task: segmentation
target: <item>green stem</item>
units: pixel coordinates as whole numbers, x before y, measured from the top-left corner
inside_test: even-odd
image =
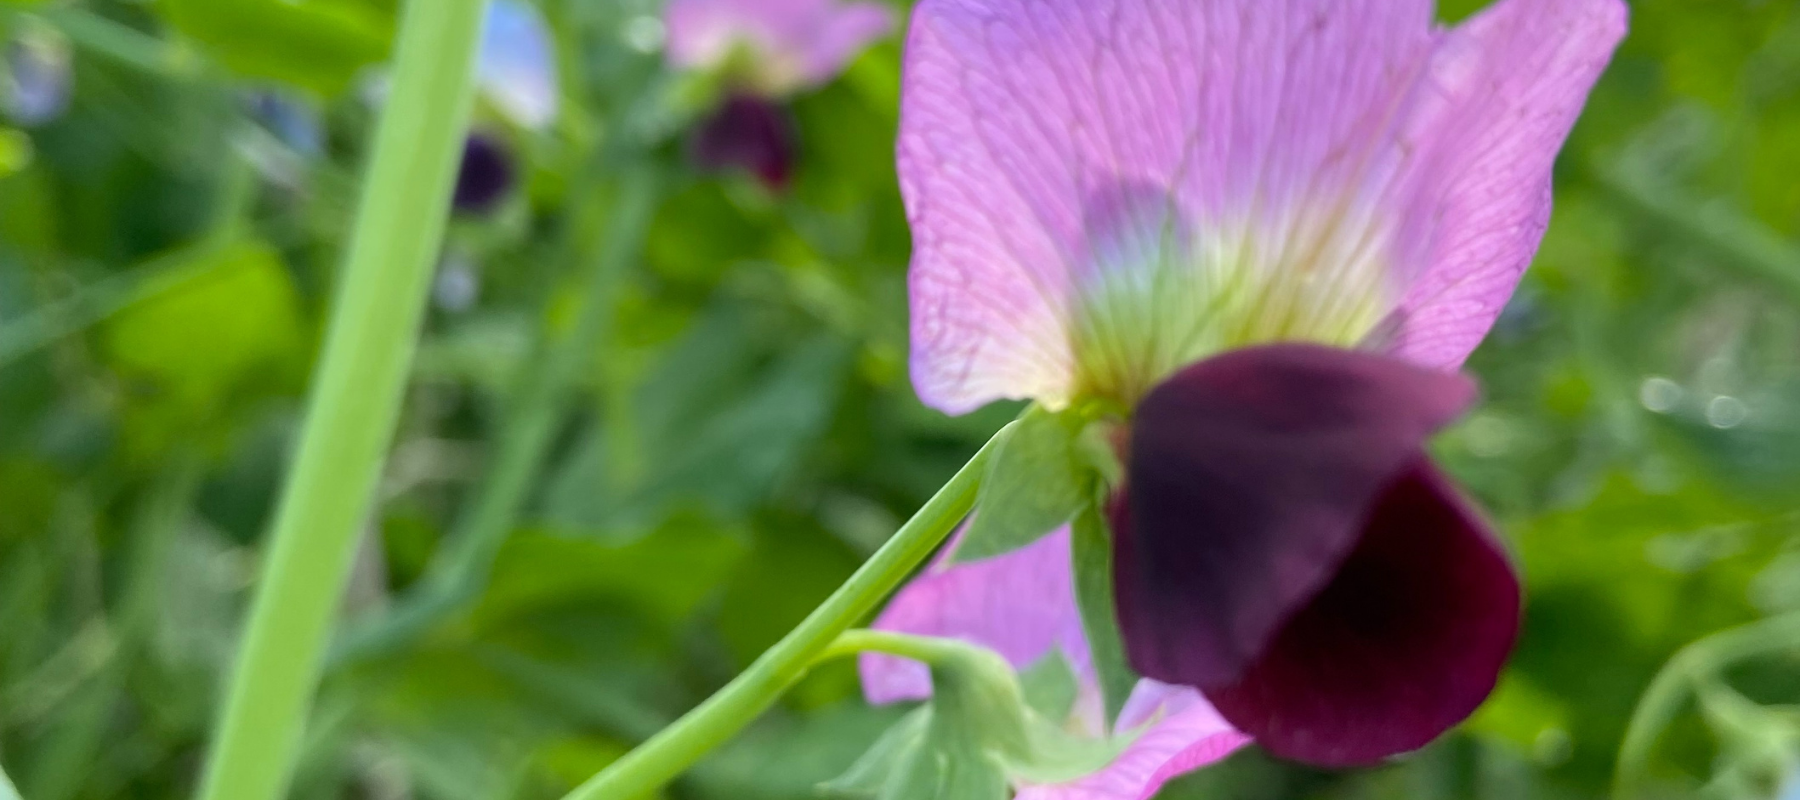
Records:
[[[1680,710],[1689,686],[1712,676],[1730,664],[1759,655],[1800,647],[1800,611],[1763,620],[1707,636],[1678,651],[1655,677],[1643,696],[1629,721],[1616,766],[1613,790],[1614,800],[1624,800],[1636,786],[1658,736]]]
[[[639,254],[655,202],[658,181],[654,167],[640,167],[625,177],[614,205],[603,250],[592,261],[574,329],[561,334],[546,323],[529,360],[523,365],[495,459],[470,506],[463,512],[445,547],[419,585],[382,616],[352,628],[332,651],[330,661],[333,666],[391,652],[479,594],[534,482],[557,429],[566,416],[576,384],[595,349],[612,327],[617,287],[628,264]],[[586,219],[572,220],[579,229]]]
[[[296,459],[288,478],[198,796],[206,800],[272,800],[283,794],[289,781],[331,624],[396,424],[473,100],[473,64],[485,0],[411,0],[401,14],[391,90],[376,132],[374,149]]]
[[[650,795],[759,716],[855,623],[864,618],[943,542],[973,506],[980,478],[996,444],[1016,423],[1004,427],[875,554],[798,626],[756,660],[749,668],[689,713],[568,794],[563,800],[626,800]]]
[[[181,79],[201,76],[205,64],[198,54],[171,41],[155,37],[88,11],[69,7],[51,7],[38,12],[79,47],[148,73]]]
[[[976,647],[959,640],[921,636],[873,629],[852,629],[842,633],[814,658],[809,666],[815,666],[825,662],[866,652],[876,652],[897,656],[930,665],[951,661]]]

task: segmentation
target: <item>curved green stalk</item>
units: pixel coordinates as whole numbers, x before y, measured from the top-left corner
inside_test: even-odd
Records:
[[[1680,711],[1688,690],[1694,684],[1715,674],[1724,667],[1747,658],[1783,650],[1800,648],[1800,611],[1759,621],[1713,634],[1690,644],[1675,654],[1655,677],[1638,704],[1627,727],[1616,765],[1613,790],[1614,800],[1625,800],[1641,775],[1658,735]]]
[[[37,12],[54,25],[76,45],[90,52],[107,57],[147,73],[179,79],[199,77],[208,66],[197,52],[174,42],[152,36],[98,14],[78,8],[59,6],[44,8]]]
[[[377,130],[374,149],[309,406],[297,457],[288,478],[198,796],[206,800],[272,800],[282,795],[290,779],[330,628],[398,417],[473,99],[473,65],[485,0],[411,0],[401,15],[391,90]]]
[[[851,629],[843,632],[815,657],[809,666],[815,666],[825,662],[866,652],[876,652],[897,656],[930,665],[951,660],[979,647],[954,639],[932,637],[869,629]]]
[[[757,659],[750,667],[699,706],[567,795],[564,800],[624,800],[646,796],[671,780],[760,715],[823,654],[832,651],[841,634],[866,616],[936,549],[973,507],[979,480],[996,444],[1017,422],[1002,429],[884,545],[835,592],[792,631]]]

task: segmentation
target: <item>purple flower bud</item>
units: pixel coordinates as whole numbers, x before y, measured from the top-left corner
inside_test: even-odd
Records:
[[[514,183],[515,169],[512,158],[500,141],[493,137],[482,133],[473,133],[466,139],[461,165],[453,195],[453,205],[456,210],[467,213],[480,214],[490,211],[503,198]]]
[[[698,166],[709,171],[742,170],[753,174],[772,190],[781,190],[789,184],[797,149],[797,134],[793,123],[785,109],[771,101],[747,94],[737,94],[729,97],[693,131],[690,143],[692,158]]]

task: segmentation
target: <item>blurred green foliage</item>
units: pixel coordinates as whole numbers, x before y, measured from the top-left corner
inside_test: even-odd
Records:
[[[664,179],[644,249],[607,295],[609,322],[582,362],[570,404],[555,407],[553,442],[481,587],[398,647],[337,663],[316,705],[296,798],[555,798],[712,691],[808,612],[1017,409],[1001,406],[955,420],[920,407],[906,382],[905,267],[910,245],[893,172],[899,44],[877,46],[836,83],[793,101],[804,157],[790,191],[772,195],[746,179],[689,172],[676,116],[657,109],[679,91],[659,69],[651,0],[544,0],[562,56],[564,118],[548,131],[517,130],[485,108],[476,126],[505,140],[523,164],[523,186],[493,214],[454,221],[402,428],[344,612],[366,620],[417,589],[493,458],[540,341],[568,331],[624,170],[648,163]],[[385,55],[397,8],[384,0],[90,0],[0,7],[0,34],[46,24],[72,44],[75,92],[67,112],[45,123],[0,128],[0,763],[31,800],[184,797],[190,788],[314,357],[372,115],[367,82]],[[1469,725],[1423,752],[1372,772],[1325,775],[1272,762],[1252,749],[1166,789],[1166,798],[1580,798],[1604,796],[1629,715],[1652,677],[1679,648],[1716,630],[1800,609],[1800,4],[1789,0],[1636,0],[1631,33],[1559,163],[1557,213],[1535,268],[1471,368],[1487,389],[1481,408],[1438,442],[1439,455],[1507,530],[1530,585],[1527,630],[1502,687]],[[850,667],[839,664],[811,676],[770,716],[668,791],[669,798],[800,799],[845,768],[906,710],[863,706]],[[1685,706],[1652,750],[1651,796],[1689,797],[1738,764],[1730,713]],[[1798,649],[1733,667],[1727,682],[1756,709],[1800,702]],[[318,117],[318,141],[296,140],[261,110],[272,96]],[[1766,737],[1795,741],[1791,717],[1779,717]],[[1481,3],[1444,2],[1451,20]]]

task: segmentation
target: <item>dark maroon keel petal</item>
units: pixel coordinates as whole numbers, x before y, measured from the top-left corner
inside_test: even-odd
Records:
[[[729,97],[695,129],[691,143],[692,158],[701,169],[713,171],[740,169],[755,175],[769,188],[779,190],[787,186],[796,156],[797,136],[792,123],[784,109],[769,100],[746,94],[737,94]]]
[[[458,211],[477,214],[488,212],[504,197],[514,181],[514,168],[511,158],[499,141],[485,134],[475,133],[467,137],[453,196],[453,206]]]
[[[1492,533],[1434,467],[1422,458],[1382,495],[1359,542],[1330,583],[1282,628],[1261,658],[1234,684],[1201,687],[1223,716],[1276,756],[1331,768],[1361,765],[1422,747],[1472,713],[1492,690],[1516,638],[1520,620],[1520,587],[1516,576]]]
[[[1232,683],[1260,656],[1281,625],[1326,585],[1353,547],[1380,492],[1416,458],[1425,439],[1473,400],[1473,384],[1460,376],[1422,369],[1388,357],[1313,345],[1281,344],[1235,351],[1189,367],[1152,390],[1136,410],[1128,459],[1127,513],[1115,513],[1115,581],[1118,612],[1130,662],[1143,675],[1169,683],[1204,686]]]

